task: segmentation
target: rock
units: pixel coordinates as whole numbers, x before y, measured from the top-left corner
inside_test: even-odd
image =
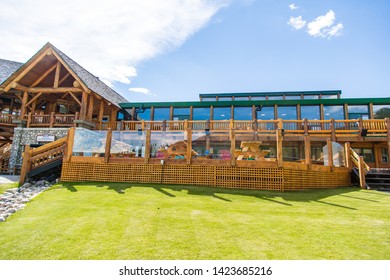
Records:
[[[0,222],[5,222],[5,218],[4,217],[0,217]]]
[[[22,187],[24,188],[28,188],[32,185],[29,183],[24,183]]]
[[[13,208],[8,208],[10,209],[6,210],[6,213],[11,213],[11,214],[16,212],[17,210]]]

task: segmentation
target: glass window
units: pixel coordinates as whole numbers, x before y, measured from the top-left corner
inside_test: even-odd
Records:
[[[324,119],[327,120],[332,119],[330,118],[341,120],[345,119],[344,118],[344,110],[343,106],[335,105],[337,106],[324,106]]]
[[[285,100],[297,100],[301,99],[301,96],[299,95],[286,95],[285,98]]]
[[[198,108],[193,108],[193,120],[209,120],[210,118],[210,107],[202,107]]]
[[[359,119],[357,118],[369,119],[369,116],[368,105],[361,105],[363,106],[357,105],[348,105],[348,118],[351,119]]]
[[[374,117],[375,119],[379,119],[390,118],[390,105],[373,105],[373,111]]]
[[[231,116],[231,107],[215,107],[214,109],[213,120],[230,120]]]
[[[245,101],[249,100],[249,96],[241,96],[239,97],[234,97],[234,100],[237,101]]]
[[[150,117],[151,109],[149,108],[145,108],[140,110],[138,109],[136,109],[136,119],[140,121],[141,120],[149,121],[151,120]]]
[[[372,162],[376,161],[374,159],[373,149],[367,148],[353,148],[353,149],[359,156],[363,156],[365,162]]]
[[[237,120],[252,120],[252,107],[234,107],[234,119]]]
[[[287,120],[296,120],[297,118],[297,111],[296,106],[278,106],[278,118],[281,118]]]
[[[194,151],[193,156],[195,158],[200,158],[204,159],[204,158],[228,160],[230,159],[230,146],[229,133],[207,132],[192,132],[192,147]]]
[[[383,163],[387,163],[389,162],[389,158],[388,149],[386,148],[382,148],[381,151],[381,162]]]
[[[118,131],[113,131],[112,136],[110,152],[111,156],[116,157],[124,158],[129,157],[145,157],[145,132],[140,132]]]
[[[269,95],[268,98],[268,100],[283,100],[283,96],[277,96]]]
[[[171,158],[176,159],[184,159],[187,151],[187,146],[185,140],[185,132],[158,132],[152,131],[151,136],[151,158],[167,159]]]
[[[301,159],[300,156],[299,147],[292,147],[284,146],[282,150],[282,154],[284,162],[285,161],[297,161]],[[302,152],[301,153],[302,155]]]
[[[319,95],[304,95],[304,99],[308,100],[312,100],[319,99]]]
[[[173,111],[173,120],[190,120],[190,108],[174,108]]]
[[[274,107],[262,107],[260,111],[257,111],[257,119],[260,120],[274,120]]]
[[[321,98],[324,99],[337,99],[338,96],[336,95],[322,95]]]
[[[202,101],[216,101],[216,97],[202,97]]]
[[[219,96],[218,101],[232,101],[232,97],[220,97]]]
[[[320,107],[318,106],[301,106],[301,119],[305,119],[305,118],[309,120],[319,120],[320,118]]]
[[[264,96],[251,96],[251,100],[266,100],[266,97]]]
[[[104,156],[105,152],[105,147],[107,131],[92,131],[87,129],[81,128],[77,128],[75,132],[73,148],[72,153],[75,156]]]
[[[154,111],[154,121],[157,121],[170,120],[170,108],[155,108]]]

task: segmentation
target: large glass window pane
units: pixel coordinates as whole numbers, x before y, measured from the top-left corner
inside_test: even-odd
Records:
[[[374,113],[373,111],[374,117],[375,119],[379,119],[390,118],[390,104],[388,105],[374,105],[373,108]]]
[[[344,110],[343,106],[335,105],[337,106],[324,106],[324,119],[327,120],[331,119],[331,118],[339,120],[343,120],[344,118]]]
[[[368,105],[348,105],[348,115],[349,119],[359,119],[357,118],[369,119],[369,116]]]
[[[277,96],[269,95],[268,98],[268,100],[283,100],[283,96]]]
[[[252,120],[252,107],[234,107],[234,119],[237,120]]]
[[[278,118],[281,118],[287,120],[296,120],[297,118],[297,111],[296,106],[278,106]]]
[[[319,99],[319,95],[304,95],[304,99],[308,100],[312,100]]]
[[[173,120],[190,120],[190,108],[174,108],[173,111]]]
[[[151,134],[151,158],[168,159],[184,159],[186,154],[187,149],[187,145],[185,141],[185,132],[154,132],[154,130]]]
[[[111,156],[116,157],[124,158],[131,157],[145,157],[145,132],[140,132],[118,131],[113,131],[112,136],[110,152]]]
[[[249,96],[240,96],[238,97],[234,97],[234,100],[237,101],[245,101],[249,100]]]
[[[262,107],[260,111],[257,111],[257,119],[260,120],[274,120],[274,107]]]
[[[73,148],[72,154],[75,156],[104,156],[105,152],[105,147],[107,131],[94,131],[86,129],[81,128],[77,128],[75,132]]]
[[[215,159],[230,160],[230,142],[228,133],[208,132],[192,132],[192,147],[194,151],[193,156],[195,158],[206,158]]]
[[[337,99],[337,95],[322,95],[321,98],[324,99]]]
[[[301,106],[301,119],[305,119],[305,118],[309,120],[319,120],[320,118],[320,107],[318,106]]]
[[[219,96],[218,101],[232,101],[232,97],[231,96],[229,97],[220,97]]]
[[[373,151],[373,149],[367,148],[353,148],[353,149],[359,156],[363,156],[365,162],[373,162],[375,161]]]
[[[301,96],[299,95],[286,95],[285,98],[285,100],[300,100],[301,98]]]
[[[202,97],[202,101],[216,101],[216,97]]]
[[[146,108],[142,109],[136,109],[136,120],[142,121],[141,120],[149,121],[151,120],[150,118],[151,114],[149,113],[151,113],[151,109],[149,108]]]
[[[210,107],[203,107],[197,108],[193,108],[193,120],[209,120],[210,118]]]
[[[231,107],[215,107],[214,109],[213,116],[213,120],[230,120],[231,116]]]
[[[155,108],[154,111],[154,121],[157,121],[170,120],[170,108]]]
[[[266,97],[264,96],[251,96],[251,100],[266,100]]]

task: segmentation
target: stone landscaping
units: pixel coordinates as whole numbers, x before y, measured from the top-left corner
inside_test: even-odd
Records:
[[[3,222],[11,215],[19,210],[23,209],[27,203],[39,194],[47,189],[58,181],[57,176],[54,174],[46,178],[39,178],[34,180],[30,179],[20,187],[6,190],[5,193],[0,195],[0,222]]]

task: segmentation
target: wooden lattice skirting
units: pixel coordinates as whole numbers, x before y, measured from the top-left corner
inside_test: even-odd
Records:
[[[350,186],[350,174],[348,168],[341,168],[337,171],[311,170],[300,170],[282,167],[266,167],[262,168],[256,167],[219,166],[209,165],[172,165],[105,163],[75,162],[64,162],[62,168],[61,181],[68,182],[101,181],[99,182],[138,182],[147,183],[180,184],[221,187],[226,188],[256,189],[281,191],[311,189],[322,188],[332,188]]]

